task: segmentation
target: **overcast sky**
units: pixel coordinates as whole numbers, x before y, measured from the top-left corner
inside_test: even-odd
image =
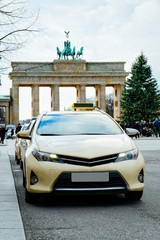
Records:
[[[148,63],[152,69],[153,75],[160,84],[160,69],[159,67],[160,57],[160,0],[44,0],[30,0],[30,9],[36,12],[40,8],[39,18],[36,24],[42,31],[34,35],[26,47],[8,58],[12,61],[52,61],[57,58],[56,49],[57,45],[62,51],[65,38],[64,31],[70,31],[70,35],[71,47],[76,46],[76,51],[80,49],[81,46],[84,46],[84,54],[83,58],[87,61],[126,61],[125,70],[130,71],[132,64],[142,51],[148,59]],[[2,76],[2,85],[0,88],[0,94],[9,94],[9,88],[11,85],[11,81],[7,80],[6,76]]]

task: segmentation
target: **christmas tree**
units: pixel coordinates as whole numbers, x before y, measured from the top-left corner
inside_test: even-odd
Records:
[[[151,67],[147,64],[147,59],[142,52],[141,54],[136,60],[133,64],[131,70],[131,77],[127,79],[124,86],[124,90],[122,94],[121,105],[121,120],[124,122],[129,123],[142,120],[153,120],[160,115],[160,92],[158,89],[158,84],[155,78],[153,78],[152,73]]]

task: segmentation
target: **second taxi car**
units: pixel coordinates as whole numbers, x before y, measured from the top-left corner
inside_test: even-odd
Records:
[[[21,153],[24,140],[20,139],[18,139],[16,135],[13,135],[13,139],[17,138],[16,139],[15,144],[15,159],[18,165],[19,163],[20,165],[21,159]],[[21,131],[28,130],[28,125],[30,124],[24,124],[21,129]]]
[[[23,178],[25,187],[26,201],[30,202],[41,193],[75,192],[76,192],[107,193],[125,194],[126,198],[138,200],[142,197],[144,186],[144,160],[142,154],[136,147],[132,140],[123,130],[116,121],[103,111],[94,109],[90,111],[56,112],[48,112],[37,117],[31,136],[28,131],[19,132],[17,137],[30,139],[30,144],[25,154],[24,165],[24,174]],[[80,103],[76,106],[81,108]],[[91,105],[85,104],[86,107]]]

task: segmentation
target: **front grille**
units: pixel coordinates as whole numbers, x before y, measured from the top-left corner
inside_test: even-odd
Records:
[[[119,154],[115,154],[113,155],[109,155],[96,158],[90,158],[92,159],[84,158],[74,157],[72,156],[58,155],[59,159],[63,161],[64,163],[77,165],[86,166],[95,166],[109,163],[113,162],[117,159],[118,155]]]
[[[58,188],[94,188],[99,188],[122,187],[126,188],[126,184],[119,172],[115,171],[111,171],[113,172],[109,172],[109,181],[107,182],[72,182],[71,179],[71,173],[69,172],[63,172],[59,177],[53,187],[53,190],[55,190]]]

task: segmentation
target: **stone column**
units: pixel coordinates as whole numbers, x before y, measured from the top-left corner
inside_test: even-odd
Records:
[[[12,90],[13,107],[13,112],[12,117],[13,115],[13,125],[14,123],[17,127],[17,125],[19,121],[19,86],[17,85],[13,85]]]
[[[121,109],[120,102],[122,95],[123,87],[125,86],[121,85],[115,85],[114,88],[114,118],[115,120],[119,120],[120,114]]]
[[[52,86],[51,87],[51,111],[59,111],[59,85],[54,85]]]
[[[12,124],[13,122],[13,100],[12,97],[9,105],[9,123]],[[12,88],[10,88],[10,96],[12,96]]]
[[[76,101],[78,102],[82,102],[82,103],[86,102],[86,96],[85,85],[79,85],[77,86],[76,87],[77,92],[76,95]]]
[[[105,92],[105,85],[96,85],[95,88],[95,106],[99,107],[101,109],[106,112],[106,107]]]
[[[13,122],[13,105],[11,104],[9,109],[10,109],[9,113],[10,117],[10,122],[8,123],[12,124]]]
[[[5,109],[5,123],[8,124],[9,124],[9,106],[6,106]]]
[[[32,117],[35,117],[39,115],[39,86],[37,85],[33,85],[32,88]]]

